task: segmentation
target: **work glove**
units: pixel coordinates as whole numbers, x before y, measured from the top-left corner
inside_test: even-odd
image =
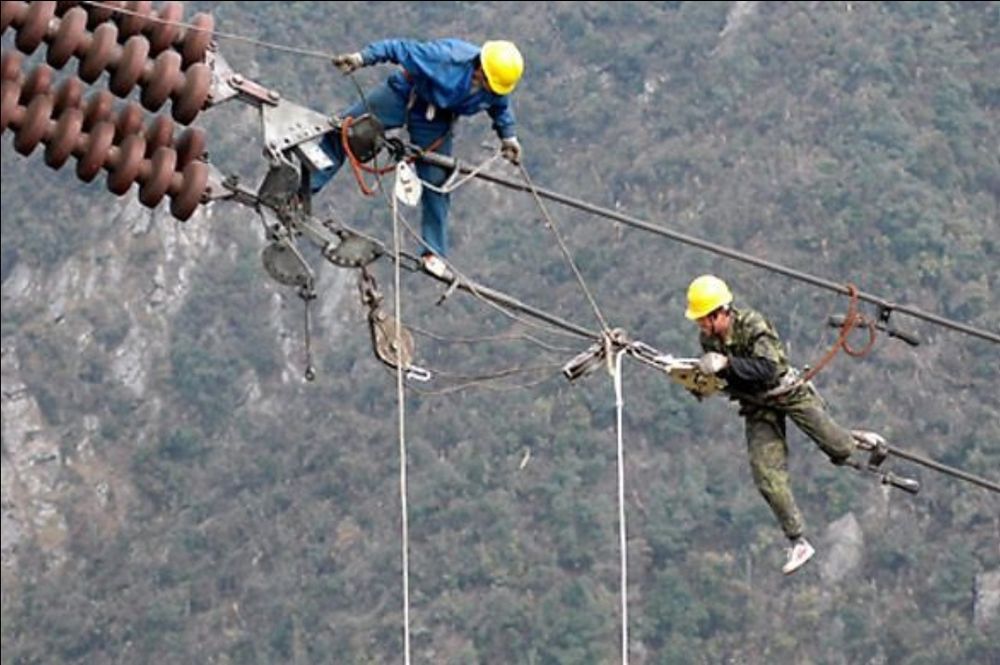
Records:
[[[729,360],[727,356],[723,354],[715,352],[706,352],[699,361],[698,366],[699,370],[704,374],[714,375],[728,366]]]
[[[520,163],[521,153],[521,147],[517,138],[512,136],[512,137],[503,138],[501,142],[501,155],[510,162],[515,165]]]
[[[353,53],[349,53],[337,55],[332,58],[332,63],[344,74],[350,74],[359,69],[365,66],[363,56],[359,51]]]

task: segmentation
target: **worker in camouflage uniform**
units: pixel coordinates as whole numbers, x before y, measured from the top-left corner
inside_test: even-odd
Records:
[[[740,403],[740,414],[744,417],[746,437],[753,480],[774,514],[791,543],[783,573],[792,573],[808,561],[816,551],[803,535],[804,523],[790,487],[787,464],[786,417],[790,419],[819,446],[834,464],[841,465],[849,458],[855,445],[852,433],[836,423],[827,412],[823,401],[812,385],[801,381],[796,370],[789,365],[784,347],[773,325],[761,314],[751,309],[732,307],[733,296],[725,282],[711,274],[694,279],[688,288],[686,317],[698,324],[703,355],[699,362],[699,371],[725,379],[727,394]]]

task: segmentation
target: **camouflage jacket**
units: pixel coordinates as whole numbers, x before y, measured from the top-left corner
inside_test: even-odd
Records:
[[[774,387],[790,368],[784,347],[773,325],[760,313],[751,309],[739,309],[734,307],[731,311],[733,318],[727,338],[723,340],[713,336],[700,335],[702,350],[722,353],[730,358],[729,366],[720,372],[719,376],[726,380],[728,391],[752,395],[762,393]]]

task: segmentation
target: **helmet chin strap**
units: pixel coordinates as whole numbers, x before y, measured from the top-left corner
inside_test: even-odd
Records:
[[[470,88],[472,92],[481,89],[491,90],[481,65],[478,65],[472,77]]]

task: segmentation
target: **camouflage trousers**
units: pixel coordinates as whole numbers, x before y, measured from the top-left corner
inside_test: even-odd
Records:
[[[810,437],[835,464],[849,457],[855,446],[851,433],[837,424],[827,412],[823,399],[811,388],[803,387],[779,403],[765,407],[744,404],[741,412],[744,416],[749,459],[754,483],[770,507],[787,537],[793,539],[801,535],[804,529],[804,521],[795,501],[790,484],[788,470],[788,449],[786,437],[786,418],[790,418],[800,430]]]

